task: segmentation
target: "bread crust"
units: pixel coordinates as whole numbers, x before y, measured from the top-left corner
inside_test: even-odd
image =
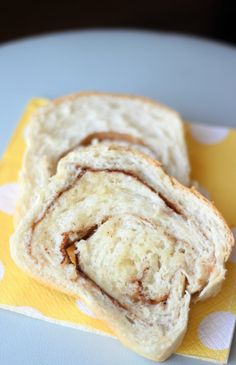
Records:
[[[102,96],[113,97],[114,99],[118,97],[121,98],[126,99],[141,100],[146,103],[148,103],[157,106],[162,109],[166,111],[170,112],[176,115],[180,116],[178,112],[155,100],[154,99],[143,96],[139,96],[131,94],[117,93],[112,93],[96,91],[83,91],[81,92],[77,92],[64,96],[57,98],[53,100],[52,101],[53,104],[58,105],[64,102],[64,101],[71,100],[71,101],[75,100],[79,97],[90,96]]]

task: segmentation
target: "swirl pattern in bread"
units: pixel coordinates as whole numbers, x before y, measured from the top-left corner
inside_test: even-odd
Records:
[[[29,274],[47,284],[83,299],[99,317],[104,320],[122,342],[145,357],[155,360],[165,360],[181,342],[187,327],[190,299],[204,299],[218,292],[225,275],[224,263],[228,259],[233,243],[232,234],[223,219],[210,202],[194,190],[186,188],[165,173],[158,162],[141,153],[127,148],[116,146],[97,145],[77,149],[69,154],[59,162],[57,173],[51,179],[46,189],[42,189],[34,206],[20,223],[11,240],[11,254],[16,263]]]

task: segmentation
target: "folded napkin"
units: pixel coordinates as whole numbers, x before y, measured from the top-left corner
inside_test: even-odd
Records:
[[[18,125],[0,163],[0,220],[1,224],[0,237],[0,307],[59,324],[110,336],[114,336],[103,322],[96,318],[90,310],[79,300],[43,286],[20,271],[11,259],[9,251],[9,238],[13,231],[12,216],[18,192],[17,179],[25,147],[24,136],[30,115],[38,108],[48,102],[43,99],[33,99],[28,105],[21,120]],[[214,201],[216,206],[222,213],[236,237],[236,170],[235,166],[236,146],[236,130],[231,130],[227,128],[211,127],[194,124],[186,124],[186,133],[189,153],[192,170],[192,179],[199,181],[199,190],[209,199]],[[235,324],[236,306],[236,250],[235,248],[227,265],[228,272],[223,288],[217,296],[206,301],[192,305],[188,330],[183,342],[177,352],[179,354],[223,363],[227,362]]]

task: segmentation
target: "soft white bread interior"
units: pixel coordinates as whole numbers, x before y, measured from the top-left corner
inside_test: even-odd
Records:
[[[112,143],[131,146],[148,154],[160,161],[168,173],[176,178],[185,185],[189,185],[189,163],[184,138],[182,121],[177,113],[153,101],[141,97],[96,93],[81,93],[50,102],[45,106],[41,108],[32,116],[26,138],[27,147],[20,178],[21,186],[16,221],[22,217],[29,207],[34,198],[35,189],[47,182],[49,177],[55,174],[59,160],[76,147],[99,143]]]
[[[232,234],[223,219],[211,203],[194,190],[185,187],[165,173],[158,162],[137,151],[119,146],[96,145],[77,149],[69,154],[59,162],[57,172],[51,179],[46,189],[39,190],[38,196],[32,208],[18,226],[11,240],[11,254],[17,265],[30,275],[47,284],[83,299],[100,318],[105,321],[123,343],[140,354],[150,359],[162,361],[172,354],[181,342],[187,327],[189,306],[191,297],[202,299],[217,293],[225,275],[225,262],[228,258],[233,244]]]

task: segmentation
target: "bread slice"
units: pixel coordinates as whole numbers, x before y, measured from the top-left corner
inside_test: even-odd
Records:
[[[34,193],[37,186],[43,186],[48,180],[56,172],[58,161],[69,152],[80,145],[84,146],[96,143],[113,143],[131,146],[144,152],[159,160],[169,174],[174,176],[185,185],[189,185],[189,163],[184,139],[182,121],[177,113],[155,102],[145,98],[111,94],[93,93],[81,93],[53,101],[38,110],[32,117],[26,139],[27,148],[20,177],[20,198],[16,215],[16,222],[23,216],[35,198]]]
[[[35,204],[20,223],[11,239],[11,254],[17,265],[30,275],[47,284],[55,287],[62,291],[81,298],[114,332],[121,342],[140,354],[150,359],[162,361],[172,354],[182,341],[187,327],[190,299],[205,299],[218,291],[225,275],[224,265],[229,256],[233,242],[232,233],[215,207],[195,190],[185,187],[165,173],[157,161],[135,150],[118,146],[97,145],[77,149],[69,154],[59,162],[57,172],[51,179],[46,189],[40,190]]]

